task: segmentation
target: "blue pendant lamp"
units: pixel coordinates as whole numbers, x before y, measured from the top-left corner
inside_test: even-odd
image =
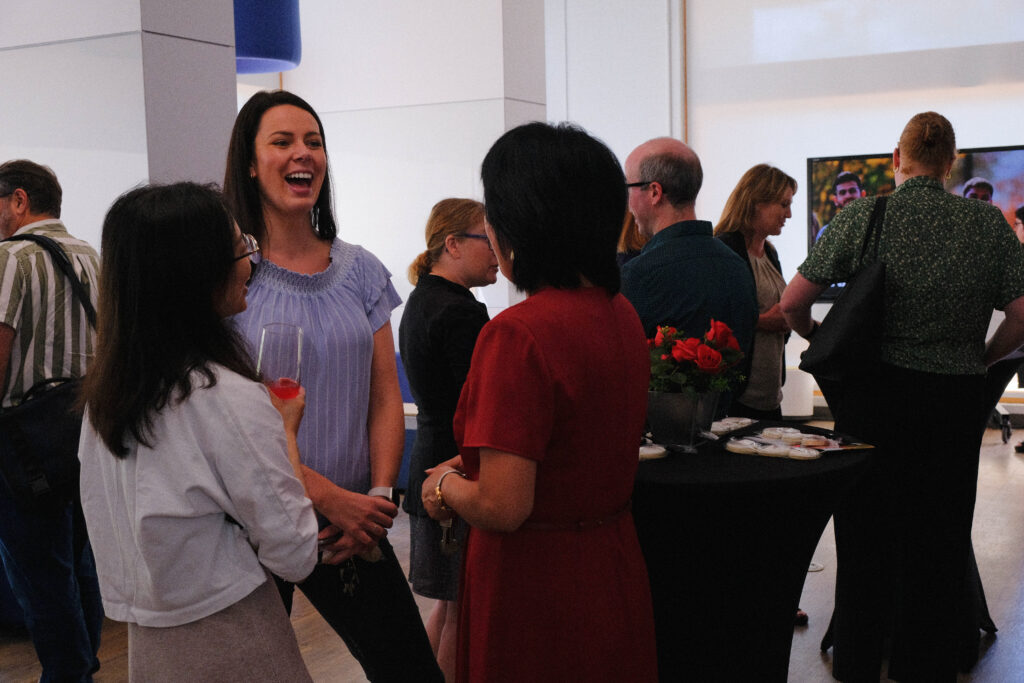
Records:
[[[299,17],[299,0],[234,0],[234,11],[236,54],[236,69],[239,74],[279,72],[295,68],[301,62],[301,43]]]

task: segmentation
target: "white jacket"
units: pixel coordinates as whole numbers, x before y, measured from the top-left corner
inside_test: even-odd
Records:
[[[114,458],[85,416],[80,444],[82,502],[97,566],[104,609],[109,618],[151,627],[177,626],[209,616],[241,600],[266,580],[263,567],[291,582],[302,581],[315,566],[317,525],[312,507],[288,462],[282,418],[270,402],[265,387],[217,365],[218,382],[213,388],[201,388],[201,374],[193,377],[195,389],[184,403],[173,403],[153,417],[152,449],[128,439],[129,455],[123,459]]]

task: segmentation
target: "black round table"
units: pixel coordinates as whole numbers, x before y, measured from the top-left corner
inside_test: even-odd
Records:
[[[795,615],[808,566],[821,534],[842,496],[866,465],[870,450],[827,452],[817,460],[805,461],[736,454],[724,450],[724,441],[703,443],[696,454],[671,454],[663,459],[639,463],[633,500],[633,515],[649,574],[654,609],[661,681],[786,681]],[[734,433],[739,435],[782,423],[761,422]],[[800,425],[801,432],[834,433]]]

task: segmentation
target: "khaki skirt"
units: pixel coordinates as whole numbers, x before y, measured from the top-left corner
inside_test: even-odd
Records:
[[[185,681],[249,682],[254,681],[311,683],[311,678],[303,662],[294,632],[273,579],[268,575],[267,581],[240,601],[216,613],[197,621],[173,627],[159,628],[128,624],[129,675],[131,683],[178,683]]]

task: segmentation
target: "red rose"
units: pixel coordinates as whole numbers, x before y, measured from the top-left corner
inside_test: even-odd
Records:
[[[666,335],[675,336],[677,333],[677,329],[674,327],[666,326],[668,327],[664,327],[664,330]]]
[[[701,345],[699,340],[695,338],[689,338],[684,340],[677,340],[672,348],[672,356],[677,362],[694,361],[697,357],[697,348]]]
[[[653,347],[658,347],[662,345],[664,341],[664,334],[660,325],[657,329],[655,337],[653,339]]]
[[[706,340],[717,349],[729,348],[739,351],[740,347],[731,330],[727,324],[723,322],[711,319],[709,329],[706,335]]]
[[[696,350],[696,365],[702,370],[712,374],[716,374],[722,370],[721,366],[722,356],[720,352],[705,344],[700,344]]]

